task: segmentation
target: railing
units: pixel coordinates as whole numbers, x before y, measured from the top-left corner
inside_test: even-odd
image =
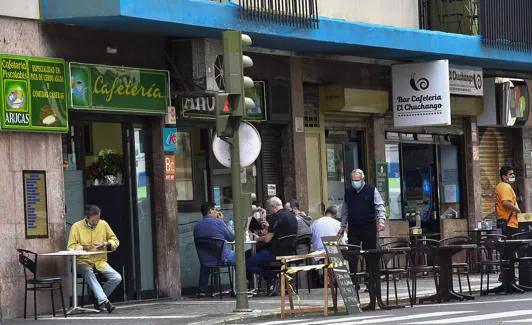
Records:
[[[318,0],[239,0],[239,4],[241,9],[241,14],[244,19],[250,19],[268,22],[274,22],[304,28],[319,28],[318,9]]]
[[[420,0],[419,3],[420,28],[430,30],[469,35],[478,35],[479,29],[479,0]]]
[[[504,49],[522,51],[532,51],[532,1],[528,0],[480,0],[480,30],[484,43],[488,45]]]

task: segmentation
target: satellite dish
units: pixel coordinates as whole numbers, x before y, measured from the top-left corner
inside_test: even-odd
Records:
[[[254,163],[261,151],[261,140],[260,135],[256,128],[247,122],[241,122],[239,127],[240,155],[240,163],[241,167],[247,167]],[[230,145],[225,141],[216,135],[213,140],[212,147],[214,155],[219,163],[226,167],[231,167],[231,162]]]

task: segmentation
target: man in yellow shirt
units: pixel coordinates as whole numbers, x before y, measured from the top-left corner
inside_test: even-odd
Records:
[[[501,182],[497,185],[495,190],[496,194],[496,204],[497,226],[502,229],[502,234],[508,237],[518,232],[518,223],[517,214],[521,213],[516,200],[516,195],[511,185],[515,182],[515,174],[514,169],[510,166],[503,166],[500,170],[500,174]]]
[[[119,245],[119,241],[107,222],[100,219],[101,210],[97,206],[89,205],[85,209],[85,218],[73,224],[70,231],[67,249],[71,250],[100,251],[116,250]],[[107,298],[114,290],[122,280],[121,275],[112,268],[107,262],[107,253],[103,252],[99,254],[84,256],[80,256],[77,260],[77,271],[85,280],[94,294],[95,298],[94,307],[99,310],[107,309],[110,314],[115,308]],[[96,278],[95,272],[101,273],[105,279],[105,283],[102,287]]]

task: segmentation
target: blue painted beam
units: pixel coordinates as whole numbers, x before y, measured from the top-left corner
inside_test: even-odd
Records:
[[[281,24],[254,20],[244,20],[240,18],[238,6],[229,2],[220,3],[206,0],[86,0],[81,7],[79,1],[59,0],[42,0],[45,20],[95,27],[102,27],[133,31],[148,32],[185,37],[200,37],[219,38],[222,30],[235,29],[251,34],[256,46],[302,52],[346,54],[387,59],[439,59],[446,58],[457,64],[467,64],[487,68],[521,71],[532,71],[532,53],[503,50],[483,46],[481,37],[413,29],[400,28],[320,17],[319,29],[304,29]],[[103,1],[106,5],[99,8],[87,9],[86,6],[95,5]],[[120,13],[115,10],[118,4]]]

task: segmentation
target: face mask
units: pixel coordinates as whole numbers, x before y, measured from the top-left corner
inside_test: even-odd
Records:
[[[95,228],[95,225],[91,224],[88,219],[87,221],[86,219],[86,222],[87,226],[91,229]]]
[[[509,183],[514,183],[515,181],[515,177],[509,177],[508,179]]]
[[[352,184],[353,188],[358,190],[359,189],[362,187],[362,181],[352,181]]]

